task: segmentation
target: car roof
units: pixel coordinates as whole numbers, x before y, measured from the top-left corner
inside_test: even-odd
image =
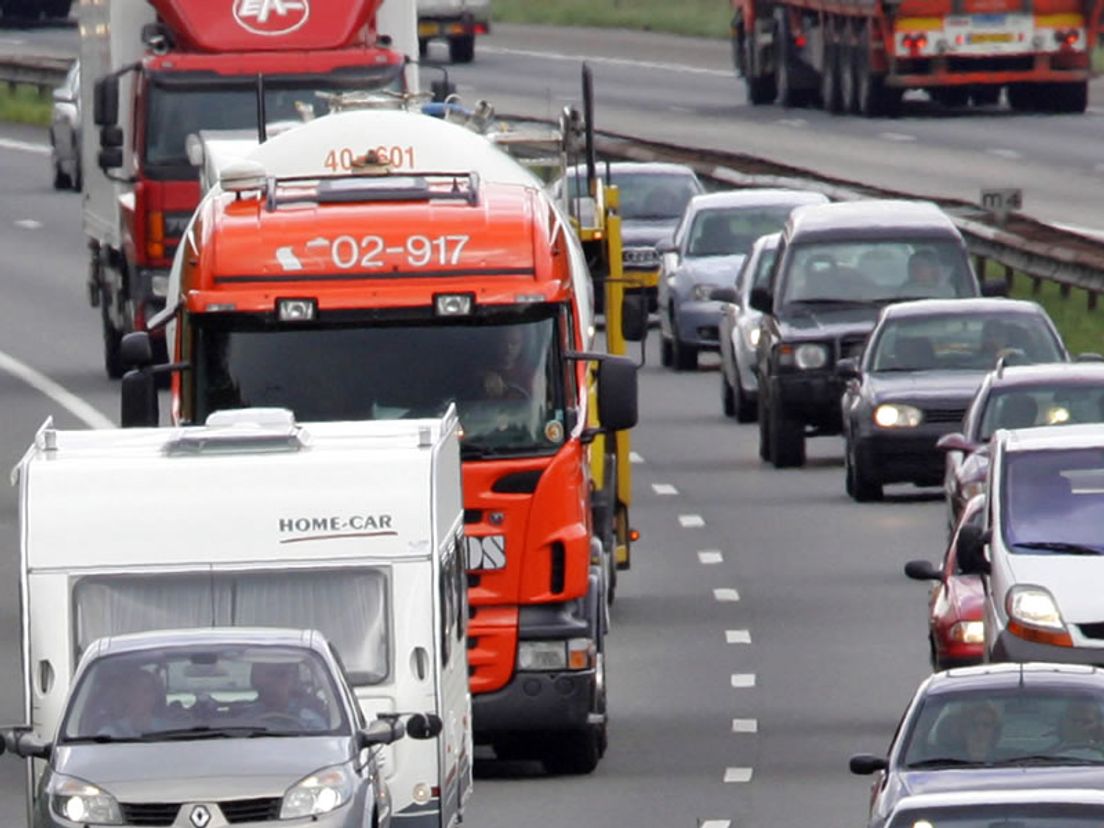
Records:
[[[990,389],[1048,384],[1065,385],[1093,385],[1104,384],[1104,363],[1096,362],[1061,362],[1057,363],[1041,363],[1026,365],[1005,366],[1001,372],[992,372],[990,379]]]
[[[1104,424],[1095,423],[1054,426],[1042,426],[1031,428],[1011,430],[998,430],[994,436],[1007,452],[1087,448],[1104,448]]]
[[[1030,777],[1025,777],[1015,789],[1008,787],[939,793],[922,793],[903,797],[894,808],[894,813],[929,808],[951,807],[975,804],[1043,804],[1060,803],[1104,805],[1104,791],[1092,788],[1038,788],[1030,786]]]
[[[945,237],[957,239],[961,237],[952,221],[940,208],[931,202],[896,200],[871,199],[797,207],[791,215],[786,230],[790,243],[831,240],[848,241]]]
[[[789,189],[742,189],[694,195],[689,203],[688,209],[698,211],[709,209],[785,205],[828,204],[828,198],[817,192]]]
[[[974,691],[991,691],[1021,687],[1056,688],[1095,687],[1104,691],[1104,669],[1086,665],[1030,662],[1025,664],[1013,663],[999,663],[957,668],[934,674],[930,677],[924,690],[925,697],[956,694]]]
[[[312,630],[254,627],[216,627],[161,630],[104,637],[94,642],[86,651],[87,658],[176,647],[216,645],[272,646],[292,646],[325,652],[325,640],[321,634]]]
[[[1033,301],[998,298],[940,298],[905,301],[888,305],[881,312],[882,318],[923,317],[932,316],[990,314],[1013,315],[1043,315],[1043,308]]]

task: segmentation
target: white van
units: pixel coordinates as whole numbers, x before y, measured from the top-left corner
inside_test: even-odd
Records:
[[[202,427],[58,432],[48,420],[12,476],[20,488],[23,648],[27,717],[37,737],[52,739],[78,657],[91,642],[105,636],[159,629],[216,626],[264,626],[318,629],[335,647],[366,716],[420,712],[438,714],[444,725],[439,737],[426,741],[402,740],[384,750],[385,774],[390,787],[396,825],[447,828],[459,822],[471,785],[472,737],[465,638],[467,615],[457,416],[451,409],[442,419],[299,424],[284,410],[247,409],[217,413]]]

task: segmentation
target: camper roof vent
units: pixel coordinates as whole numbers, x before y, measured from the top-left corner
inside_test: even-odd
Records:
[[[190,455],[220,453],[239,453],[297,451],[306,445],[306,435],[296,423],[293,412],[280,408],[254,408],[219,411],[208,416],[205,427],[184,429],[179,432],[177,437],[166,445],[166,453],[170,455]]]

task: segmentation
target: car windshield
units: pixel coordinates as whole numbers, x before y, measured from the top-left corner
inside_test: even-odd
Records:
[[[630,172],[614,168],[610,175],[612,184],[620,189],[621,219],[631,221],[662,221],[673,222],[680,218],[691,198],[703,191],[701,184],[691,171],[681,172]],[[585,170],[579,169],[576,174],[569,174],[567,178],[569,200],[586,194]]]
[[[1013,552],[1035,554],[1104,554],[1104,539],[1099,528],[1104,524],[1104,449],[1098,448],[1005,452],[1002,465],[1001,494],[1001,519],[1003,540]]]
[[[972,690],[968,692],[932,694],[923,700],[906,735],[901,764],[912,769],[978,765],[1055,764],[1104,764],[1104,691],[1096,686],[1063,688],[1020,687],[1007,690]]]
[[[1017,387],[993,390],[986,401],[977,438],[979,442],[987,442],[997,429],[1013,429],[1037,426],[1104,422],[1104,389],[1094,385],[1082,384],[1076,385],[1041,387]]]
[[[457,405],[464,434],[462,444],[467,453],[506,454],[553,453],[565,438],[564,385],[567,370],[557,347],[555,311],[535,310],[527,314],[457,322],[416,322],[315,327],[265,326],[253,318],[210,317],[197,323],[196,420],[201,422],[214,410],[254,406],[277,406],[291,409],[300,421],[385,420],[441,416],[452,402]]]
[[[346,717],[330,672],[318,654],[304,648],[220,643],[201,646],[168,647],[100,657],[81,675],[61,729],[61,742],[164,741],[176,739],[336,734],[348,730]]]
[[[977,295],[976,285],[967,260],[965,249],[950,240],[899,242],[892,241],[819,243],[799,244],[791,249],[784,277],[783,303],[847,301],[881,302],[920,298],[959,298]]]
[[[1020,362],[1049,362],[1062,360],[1061,351],[1042,315],[1030,314],[957,314],[905,317],[887,320],[871,347],[869,371],[906,371],[951,370],[982,371],[991,370],[1000,356],[1014,353]]]
[[[1019,803],[1015,804],[981,804],[955,807],[923,808],[909,808],[895,815],[888,828],[1099,828],[1104,822],[1104,806],[1073,803]]]
[[[730,255],[747,255],[758,237],[779,232],[793,209],[790,205],[767,206],[700,210],[694,217],[687,240],[687,256],[691,258]]]

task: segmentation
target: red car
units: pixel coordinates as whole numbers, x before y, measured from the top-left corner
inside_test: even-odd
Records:
[[[932,669],[939,670],[981,663],[984,652],[984,592],[980,576],[963,574],[957,565],[956,546],[959,532],[966,525],[980,526],[984,514],[985,496],[980,494],[969,501],[952,536],[941,565],[937,566],[928,560],[916,560],[907,562],[904,573],[911,579],[936,582],[929,595],[929,637]]]

